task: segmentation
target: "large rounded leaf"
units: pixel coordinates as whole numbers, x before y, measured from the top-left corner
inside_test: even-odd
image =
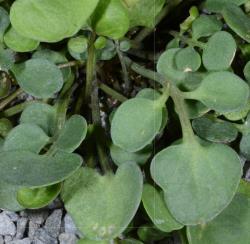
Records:
[[[222,113],[227,112],[236,111],[234,110],[239,110],[246,105],[249,97],[249,88],[246,82],[244,82],[241,78],[234,74],[230,72],[224,71],[220,71],[222,72],[217,72],[211,73],[204,78],[200,86],[195,90],[191,92],[184,93],[187,98],[191,99],[200,100],[205,105],[209,108],[217,111]]]
[[[73,35],[79,31],[94,10],[99,0],[52,0],[16,0],[11,7],[10,14],[11,23],[16,30],[18,32],[22,35],[32,39],[44,42],[56,42]]]
[[[226,145],[218,144],[207,144],[204,147],[197,143],[190,143],[171,146],[158,153],[152,161],[151,168],[151,174],[156,183],[165,191],[165,200],[170,211],[176,220],[185,225],[193,225],[202,224],[212,219],[220,213],[231,201],[237,189],[242,173],[242,168],[240,160],[236,152]]]
[[[151,142],[160,130],[162,122],[162,107],[157,105],[155,101],[143,98],[135,98],[129,100],[125,102],[119,107],[115,113],[114,117],[111,124],[111,136],[114,144],[128,151],[133,152],[137,151],[143,148]]]
[[[237,49],[236,43],[232,35],[227,32],[223,31],[222,31],[215,33],[209,40],[203,51],[203,57],[202,55],[203,63],[204,65],[207,70],[212,71],[226,70],[230,67],[236,53],[236,49]]]
[[[200,225],[192,227],[191,226],[187,228],[187,233],[188,239],[190,244],[241,244],[245,244],[249,242],[250,236],[249,225],[250,227],[250,198],[242,194],[237,194],[233,200],[227,208],[218,216],[213,220],[201,226]]]
[[[62,73],[56,65],[49,61],[45,59],[30,59],[24,63],[20,64],[14,66],[12,70],[16,78],[18,83],[23,90],[29,94],[38,98],[48,98],[52,96],[62,88],[63,84],[63,78]]]
[[[241,5],[247,2],[249,0],[207,0],[205,6],[207,10],[214,12],[219,12],[223,10],[226,4],[230,4],[230,5],[232,4]]]
[[[0,181],[15,185],[26,187],[39,187],[51,185],[58,183],[64,180],[74,173],[80,166],[82,162],[81,156],[74,154],[69,154],[60,152],[53,157],[51,157],[44,155],[38,155],[34,153],[27,151],[10,151],[4,152],[4,151],[0,153],[0,165],[1,169],[0,174]]]
[[[129,28],[129,18],[127,10],[123,5],[121,1],[122,0],[101,0],[103,1],[99,1],[99,3],[93,15],[91,20],[93,28],[98,35],[106,36],[113,39],[119,39],[123,37],[125,35]]]
[[[163,192],[158,192],[156,188],[148,184],[146,184],[145,186],[144,184],[142,199],[143,205],[147,213],[152,221],[156,227],[162,231],[167,232],[171,232],[174,230],[182,229],[183,225],[179,223],[173,218],[168,209],[165,203],[164,199]]]
[[[72,217],[78,228],[88,239],[97,240],[105,239],[108,240],[114,239],[124,231],[134,216],[141,200],[143,179],[139,168],[134,164],[123,164],[118,169],[115,175],[109,174],[102,176],[93,169],[87,168],[80,169],[75,175],[67,180],[64,185],[62,195],[66,209]]]

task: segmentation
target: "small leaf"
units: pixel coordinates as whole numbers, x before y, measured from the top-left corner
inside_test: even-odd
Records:
[[[202,37],[207,37],[215,33],[216,32],[221,30],[223,25],[221,21],[216,18],[218,17],[211,15],[201,15],[193,22],[192,27],[192,35],[194,39],[198,39]]]
[[[60,183],[58,184],[57,184],[45,187],[33,189],[29,188],[21,188],[17,193],[17,200],[21,206],[22,206],[27,209],[36,209],[41,208],[46,206],[54,200],[59,194],[61,190],[62,184]]]
[[[236,152],[226,145],[220,144],[202,144],[196,143],[185,143],[178,145],[171,146],[158,153],[152,161],[151,166],[151,174],[155,182],[163,189],[165,196],[165,201],[170,212],[177,221],[185,225],[193,225],[202,224],[213,219],[216,216],[230,203],[238,187],[242,173],[242,168],[240,160]]]
[[[243,39],[249,43],[250,43],[250,37],[249,33],[250,25],[250,17],[245,14],[240,7],[239,7],[234,4],[227,4],[225,5],[224,5],[222,13],[224,19],[227,25],[237,34]]]
[[[111,136],[114,144],[130,152],[135,152],[140,150],[147,145],[151,143],[155,136],[157,135],[161,128],[162,120],[162,106],[156,106],[156,102],[148,99],[142,98],[133,98],[123,103],[117,110],[114,115],[111,125]]]
[[[154,187],[148,184],[144,185],[144,186],[142,198],[143,205],[147,213],[154,224],[159,230],[166,232],[171,232],[175,230],[182,229],[183,225],[179,223],[173,218],[168,209],[165,203],[164,198],[163,192],[161,192],[157,191]]]
[[[15,65],[12,70],[16,78],[18,83],[23,90],[29,94],[38,98],[47,98],[51,97],[62,88],[63,82],[63,78],[62,74],[60,70],[56,65],[49,61],[45,59],[31,59],[21,64]]]
[[[82,53],[86,51],[88,46],[88,39],[83,35],[79,35],[79,36],[71,38],[69,40],[67,45],[70,52],[78,53]]]
[[[45,155],[38,155],[34,153],[27,151],[4,151],[0,153],[0,165],[1,169],[0,174],[0,180],[10,184],[15,185],[26,187],[40,187],[52,185],[61,182],[70,176],[79,168],[82,163],[82,160],[80,156],[76,154],[69,154],[61,152],[56,154],[53,158]]]
[[[164,0],[154,0],[156,1],[148,0],[137,0],[133,1],[127,0],[122,0],[124,4],[128,11],[130,20],[130,28],[138,26],[143,26],[147,27],[152,28],[155,26],[155,19],[158,14],[159,14],[163,7],[165,2]]]
[[[127,10],[123,5],[121,1],[122,0],[103,0],[98,2],[98,4],[96,9],[91,18],[91,24],[96,33],[101,36],[105,36],[110,38],[113,39],[119,39],[123,37],[127,32],[129,28],[129,18]]]
[[[81,169],[65,182],[63,187],[62,196],[66,209],[72,217],[77,227],[88,239],[97,240],[110,240],[115,238],[121,234],[127,227],[134,216],[139,206],[141,200],[143,179],[139,168],[134,164],[122,164],[118,169],[115,175],[109,174],[102,176],[93,169],[89,168],[85,168]]]
[[[229,68],[235,56],[237,47],[234,39],[230,33],[223,31],[221,31],[216,33],[208,40],[208,42],[203,51],[202,59],[205,67],[208,71],[214,71],[225,70]]]
[[[152,145],[147,146],[143,149],[137,152],[128,152],[121,148],[113,144],[112,144],[110,148],[110,151],[111,157],[114,163],[118,166],[122,164],[134,162],[141,165],[145,164],[151,155],[152,153]]]
[[[19,211],[24,209],[17,201],[16,196],[17,198],[17,192],[20,188],[20,186],[17,186],[9,184],[5,182],[1,182],[0,185],[0,208],[5,210],[14,211]]]
[[[47,104],[43,103],[34,103],[25,108],[25,109],[22,113],[20,119],[20,123],[27,123],[34,124],[42,128],[47,135],[53,135],[56,125],[56,112],[57,114],[55,107],[53,107]]]
[[[219,72],[209,73],[203,80],[200,86],[195,90],[190,92],[184,93],[187,99],[192,99],[199,100],[206,106],[209,108],[222,113],[235,111],[239,110],[247,104],[249,96],[249,87],[241,78],[234,74],[227,71],[223,71]]]
[[[187,227],[187,236],[190,244],[209,244],[213,243],[224,244],[243,244],[247,243],[250,237],[249,227],[250,223],[250,198],[249,198],[242,194],[237,194],[233,200],[227,208],[218,216],[213,220],[209,222],[204,225],[192,226]]]
[[[3,147],[4,151],[19,150],[26,150],[32,152],[39,153],[44,146],[49,142],[49,138],[45,133],[39,126],[32,124],[20,124],[11,130],[8,134],[5,140],[4,145]]]
[[[238,130],[230,123],[226,121],[212,121],[211,119],[204,117],[193,120],[192,125],[195,132],[202,138],[209,141],[213,142],[228,143],[233,141],[237,138],[238,132]]]
[[[34,50],[38,48],[39,44],[39,42],[35,40],[25,37],[16,32],[15,29],[11,28],[5,33],[4,37],[4,41],[7,46],[11,49],[17,52],[29,52]]]
[[[87,133],[87,123],[85,119],[82,116],[78,115],[72,115],[66,122],[64,127],[61,131],[59,135],[57,140],[55,142],[55,147],[63,151],[70,153],[77,149],[85,138]]]
[[[161,231],[154,227],[155,226],[149,225],[143,225],[145,226],[140,226],[137,231],[137,234],[140,239],[141,240],[145,242],[143,243],[149,243],[161,240],[169,235],[168,233],[164,232]]]
[[[94,10],[97,5],[98,0],[70,0],[72,1],[64,0],[52,0],[54,1],[46,0],[37,1],[35,0],[16,0],[12,5],[10,11],[10,15],[11,23],[16,31],[26,37],[36,40],[44,42],[57,42],[65,38],[70,37],[77,33],[80,29],[86,22]]]
[[[241,5],[247,2],[249,0],[207,0],[205,6],[206,9],[212,12],[219,12],[223,10],[226,4],[230,4]]]
[[[238,193],[240,193],[244,195],[249,198],[250,198],[250,182],[242,179],[239,186],[238,191]]]
[[[9,17],[8,13],[4,8],[0,7],[0,42],[3,42],[3,38],[4,34],[8,27],[10,23]]]
[[[201,64],[201,58],[198,52],[192,47],[188,47],[178,51],[175,56],[175,63],[178,70],[185,72],[193,72],[197,71],[200,68]]]

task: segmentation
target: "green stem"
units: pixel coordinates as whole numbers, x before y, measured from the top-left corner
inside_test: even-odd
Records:
[[[184,101],[185,101],[182,95],[182,92],[175,86],[171,84],[170,91],[170,95],[172,98],[174,102],[176,111],[179,117],[182,129],[183,137],[183,142],[196,142],[196,141],[192,127],[188,115],[187,109]]]
[[[116,51],[118,55],[119,59],[122,69],[124,85],[125,93],[128,93],[130,89],[131,84],[128,73],[125,61],[124,62],[124,57],[122,53],[119,48],[119,41],[115,41]]]
[[[189,45],[194,47],[198,47],[202,49],[204,49],[206,46],[206,44],[202,42],[195,40],[191,38],[186,37],[175,31],[170,31],[170,33],[173,37],[177,38],[183,42]]]
[[[155,26],[159,24],[168,13],[174,8],[182,2],[182,0],[170,0],[172,1],[168,1],[168,3],[162,10],[155,19],[155,24],[153,28],[149,28],[147,27],[141,30],[137,35],[134,40],[135,42],[139,43],[141,42],[155,30]]]
[[[0,103],[0,111],[4,109],[7,105],[20,95],[23,93],[24,93],[22,89],[20,88],[17,89],[17,90],[8,97],[2,101]]]
[[[21,103],[14,106],[1,112],[1,116],[2,115],[6,117],[10,117],[15,115],[21,112],[28,106],[33,103],[37,103],[37,101],[28,101]]]
[[[100,83],[99,86],[100,89],[104,92],[120,102],[124,102],[128,99],[126,97],[114,90],[105,84],[104,83]]]
[[[162,85],[164,85],[165,81],[165,78],[163,76],[156,72],[151,70],[147,69],[144,67],[134,62],[128,58],[126,56],[125,61],[130,68],[135,72],[138,74],[142,75],[142,76],[154,81],[158,82],[159,83]]]

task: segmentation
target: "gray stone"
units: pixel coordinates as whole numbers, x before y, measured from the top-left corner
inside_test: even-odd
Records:
[[[77,240],[76,236],[74,234],[66,233],[62,233],[61,235],[60,233],[59,239],[59,243],[62,244],[76,244]]]
[[[77,229],[73,221],[73,220],[69,214],[66,214],[64,218],[64,225],[65,233],[76,234],[77,230]]]
[[[0,244],[4,244],[4,240],[2,236],[0,236]]]
[[[27,211],[28,215],[28,217],[32,222],[37,224],[42,225],[48,216],[49,215],[48,210],[44,210],[46,209],[42,210],[31,210]]]
[[[11,220],[11,221],[15,222],[20,218],[18,214],[14,212],[10,211],[5,211],[7,210],[3,211],[3,213],[5,213]]]
[[[0,235],[7,235],[14,236],[16,233],[16,228],[15,224],[11,221],[10,217],[3,212],[1,213],[0,214]]]
[[[8,244],[13,240],[13,237],[9,235],[5,235],[7,236],[4,236],[4,242]]]
[[[36,230],[33,241],[34,244],[56,244],[58,243],[56,239],[56,238],[50,236],[45,229],[41,228],[41,229]]]
[[[23,217],[19,219],[18,218],[16,232],[16,237],[14,238],[18,239],[22,239],[26,230],[28,222],[28,219]]]
[[[61,230],[62,211],[61,209],[56,209],[58,210],[54,210],[50,216],[47,219],[45,223],[44,228],[52,237],[57,238]]]
[[[9,243],[10,244],[31,244],[31,240],[28,238],[23,238],[25,239],[18,240],[14,240]]]
[[[28,237],[30,237],[32,240],[34,236],[37,229],[38,230],[40,226],[41,225],[32,222],[32,221],[29,222]]]

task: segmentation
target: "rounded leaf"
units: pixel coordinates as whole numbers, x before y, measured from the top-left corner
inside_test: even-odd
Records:
[[[102,176],[93,169],[89,168],[82,168],[64,183],[62,194],[62,198],[66,209],[73,219],[77,227],[88,239],[95,240],[110,240],[115,238],[121,234],[127,227],[134,216],[139,206],[141,200],[143,181],[142,175],[139,168],[134,164],[123,164],[118,169],[115,175],[109,174]]]
[[[151,142],[160,130],[162,122],[162,107],[156,105],[156,101],[151,100],[143,98],[133,98],[123,103],[116,111],[112,120],[111,127],[111,136],[114,144],[130,152],[134,152],[138,151],[143,148]]]
[[[1,169],[0,174],[0,181],[15,185],[26,187],[40,187],[52,185],[61,182],[73,174],[82,164],[82,160],[80,156],[75,154],[69,154],[61,152],[56,154],[53,158],[45,155],[38,155],[34,153],[27,151],[2,151],[0,154],[0,165]]]
[[[10,23],[8,12],[2,7],[0,7],[0,42],[3,42],[3,38],[4,34],[8,27]]]
[[[51,97],[62,88],[63,84],[63,78],[62,74],[60,70],[56,65],[49,61],[45,59],[31,59],[21,64],[15,65],[12,70],[20,87],[26,92],[31,95],[38,98],[47,98]]]
[[[237,47],[234,39],[230,33],[224,31],[220,31],[220,32],[215,33],[209,40],[203,51],[202,59],[205,67],[208,71],[214,71],[225,70],[229,68],[235,56]]]
[[[11,49],[17,52],[29,52],[34,50],[38,48],[39,44],[40,44],[39,41],[34,40],[23,36],[15,31],[15,29],[11,28],[5,33],[4,37],[4,41],[7,46]]]
[[[39,153],[44,146],[49,142],[49,138],[45,133],[39,126],[32,124],[20,124],[11,130],[8,134],[5,140],[3,148],[4,151],[19,150],[26,150],[32,152]]]
[[[191,92],[186,93],[186,98],[198,100],[202,102],[206,106],[211,109],[215,110],[222,113],[235,111],[239,110],[247,104],[249,96],[249,88],[247,84],[241,78],[234,74],[226,71],[217,72],[211,73],[204,78],[200,86],[195,90]]]
[[[75,38],[70,38],[67,45],[70,52],[78,53],[82,53],[86,51],[88,46],[88,40],[85,36],[81,35],[82,36],[73,37]]]
[[[17,200],[21,206],[22,206],[27,209],[38,209],[46,206],[54,200],[59,194],[60,193],[62,184],[60,183],[58,184],[34,189],[28,188],[21,188],[17,193]]]
[[[159,230],[166,232],[171,232],[175,230],[182,229],[183,225],[179,223],[173,218],[168,209],[165,203],[164,198],[163,192],[161,192],[157,191],[154,187],[148,184],[146,184],[145,186],[144,184],[142,199],[143,205],[147,213],[154,224]]]
[[[225,7],[226,4],[235,5],[235,4],[237,5],[241,5],[247,2],[249,0],[207,0],[205,6],[206,9],[212,12],[218,12],[222,11]]]
[[[245,158],[249,160],[250,160],[250,134],[246,134],[244,135],[243,135],[241,140],[240,143],[240,151]]]
[[[196,143],[190,143],[171,146],[158,153],[151,162],[151,174],[155,182],[163,189],[165,196],[165,201],[170,212],[177,221],[185,225],[193,225],[202,224],[213,219],[216,216],[230,203],[237,190],[242,173],[242,167],[239,157],[236,152],[226,145],[220,144],[206,144],[206,146]]]
[[[34,0],[16,0],[12,5],[10,11],[10,17],[11,23],[15,30],[19,33],[24,36],[38,41],[45,42],[57,42],[65,38],[70,37],[77,33],[80,29],[86,22],[94,10],[99,0],[73,0],[69,1],[65,0],[42,0],[38,1]]]

